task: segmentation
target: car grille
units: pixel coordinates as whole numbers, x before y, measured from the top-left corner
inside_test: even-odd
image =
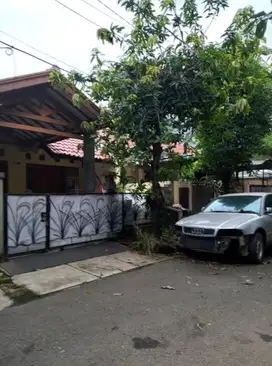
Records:
[[[198,235],[198,236],[207,235],[214,235],[214,229],[207,228],[191,227],[184,227],[184,229],[183,229],[185,234]]]
[[[184,235],[182,239],[183,243],[183,246],[188,249],[202,251],[213,252],[215,248],[215,239],[211,238],[199,237],[195,237]]]

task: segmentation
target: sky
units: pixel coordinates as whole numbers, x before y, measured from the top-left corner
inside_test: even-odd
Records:
[[[77,69],[85,73],[90,72],[90,55],[93,48],[99,48],[107,59],[116,59],[121,53],[119,46],[103,45],[97,39],[96,34],[98,27],[60,5],[56,0],[0,0],[0,40],[46,60],[67,70]],[[27,73],[43,71],[51,67],[42,62],[16,51],[10,56],[6,54],[6,50],[0,48],[0,78],[12,77]],[[237,10],[251,4],[258,11],[270,11],[272,8],[270,0],[230,0],[228,9],[212,22],[206,33],[209,41],[219,41],[220,37],[231,21]],[[101,27],[109,27],[111,23],[129,26],[126,22],[101,4],[98,0],[85,0],[100,10],[96,10],[88,5],[82,0],[58,0],[87,18]],[[117,4],[117,0],[102,0],[107,5],[123,18],[129,20],[129,14]],[[268,46],[272,49],[272,22],[268,27],[267,35]],[[204,30],[210,23],[210,19],[203,22]],[[33,47],[47,54],[47,56],[28,46]],[[53,60],[49,55],[60,60],[60,61]]]

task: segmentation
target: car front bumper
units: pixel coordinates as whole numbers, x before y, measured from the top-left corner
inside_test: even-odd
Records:
[[[198,251],[208,252],[219,253],[223,253],[228,249],[230,242],[230,240],[223,239],[225,240],[219,239],[219,240],[213,237],[206,237],[196,236],[182,235],[180,239],[180,246],[186,249],[188,249]]]
[[[180,236],[179,245],[182,248],[196,251],[216,253],[220,254],[224,254],[230,247],[234,248],[243,255],[247,255],[247,242],[246,238],[242,236],[238,237],[212,237],[192,236],[184,234]]]

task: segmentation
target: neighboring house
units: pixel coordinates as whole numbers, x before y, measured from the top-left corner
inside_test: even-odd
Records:
[[[252,160],[253,167],[251,172],[240,172],[238,177],[239,181],[240,190],[247,192],[261,192],[265,191],[270,192],[272,191],[272,160]]]
[[[83,138],[80,126],[83,121],[92,121],[98,118],[100,111],[98,107],[91,102],[80,107],[75,107],[72,102],[72,95],[68,92],[54,88],[49,82],[50,71],[24,75],[0,80],[0,172],[5,173],[4,191],[12,194],[41,193],[54,193],[59,194],[84,192],[84,171],[87,160],[83,153]],[[102,185],[108,182],[107,178],[114,172],[118,171],[108,157],[102,155],[99,150],[95,150],[95,176],[92,177],[96,192],[100,191]],[[128,167],[126,172],[130,183],[136,183],[145,179],[145,174],[141,167]],[[173,150],[183,155],[184,151],[183,144],[178,144]]]
[[[56,154],[61,157],[67,157],[71,160],[75,159],[83,159],[83,154],[82,141],[74,139],[67,139],[48,145],[51,153]],[[96,163],[95,165],[97,178],[96,185],[96,189],[99,190],[99,186],[100,184],[104,185],[107,176],[113,173],[118,173],[118,167],[114,167],[114,164],[106,157],[101,154],[99,150],[96,150],[95,153]],[[145,176],[143,168],[139,167],[126,167],[126,173],[127,177],[130,184],[127,185],[127,189],[129,192],[133,188],[133,184],[137,183],[144,180]],[[177,144],[173,150],[177,153],[184,154],[184,144]],[[164,183],[163,186],[165,187],[169,186],[170,182],[168,182],[169,184]],[[79,180],[79,190],[81,189],[82,185]],[[79,166],[79,171],[81,169]]]
[[[82,193],[84,189],[83,152],[82,145],[82,140],[71,138],[66,139],[49,144],[43,148],[39,147],[35,148],[30,148],[6,142],[2,143],[0,137],[0,170],[6,174],[6,192],[14,194],[31,193]],[[105,184],[106,177],[116,171],[113,163],[106,157],[101,154],[99,150],[95,150],[96,191],[100,192],[100,186]],[[139,182],[144,179],[144,172],[142,168],[138,167],[128,167],[126,171],[129,182],[133,184]],[[182,144],[179,144],[178,148],[181,153],[182,150]],[[128,185],[128,189],[133,188]]]

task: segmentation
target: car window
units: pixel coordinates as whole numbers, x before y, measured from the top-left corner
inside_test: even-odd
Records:
[[[272,208],[272,195],[268,195],[265,199],[265,209],[269,208],[268,207]]]
[[[240,195],[234,196],[224,196],[220,197],[214,201],[208,206],[206,208],[203,212],[236,212],[251,211],[256,213],[260,213],[261,204],[262,198],[261,196],[248,195]]]

